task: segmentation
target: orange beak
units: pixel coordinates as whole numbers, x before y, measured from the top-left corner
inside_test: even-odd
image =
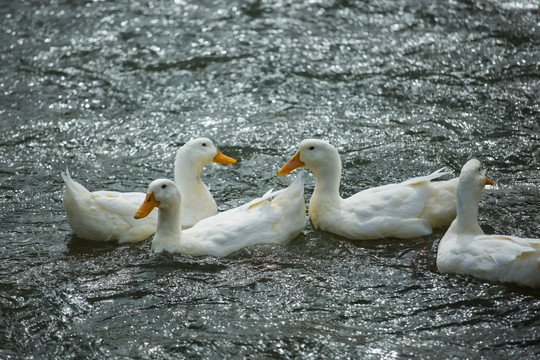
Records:
[[[305,163],[300,160],[300,152],[298,151],[289,161],[278,170],[277,175],[284,175],[289,173],[293,170],[299,167],[305,166]]]
[[[230,157],[225,155],[218,150],[217,151],[216,149],[217,153],[213,159],[213,163],[214,162],[222,164],[232,164],[236,163],[236,159]]]
[[[494,181],[487,177],[486,178],[486,185],[495,185]]]
[[[155,207],[159,205],[159,202],[155,199],[154,194],[154,192],[151,193],[146,195],[144,202],[137,211],[134,216],[135,219],[140,219],[146,217]]]

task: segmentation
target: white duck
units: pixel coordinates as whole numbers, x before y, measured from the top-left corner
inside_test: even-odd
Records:
[[[439,243],[436,262],[438,271],[442,273],[449,273],[468,274],[484,280],[516,283],[520,285],[538,288],[540,287],[540,239],[520,238],[512,236],[498,235],[485,235],[478,223],[477,216],[482,190],[486,184],[494,185],[493,181],[484,175],[480,162],[473,158],[465,164],[462,169],[457,190],[457,216]]]
[[[278,175],[286,174],[298,167],[305,166],[314,172],[316,179],[314,191],[309,204],[309,215],[314,227],[352,239],[364,240],[389,237],[402,238],[412,238],[431,234],[433,226],[449,225],[455,216],[455,190],[457,179],[432,183],[431,180],[446,174],[442,169],[428,175],[407,180],[398,184],[393,184],[367,189],[344,199],[339,194],[341,171],[341,160],[336,148],[324,140],[306,139],[301,142],[297,153],[278,171]]]
[[[63,203],[69,225],[77,236],[88,240],[101,241],[136,242],[141,241],[151,236],[156,231],[157,223],[157,211],[141,221],[135,221],[132,216],[145,198],[145,192],[132,192],[126,193],[107,191],[90,192],[83,186],[72,179],[68,171],[62,175],[66,185],[63,199]],[[187,201],[183,204],[184,220],[185,226],[192,226],[199,220],[217,213],[217,206],[207,187],[201,180],[200,175],[205,165],[213,161],[218,163],[225,164],[235,163],[236,160],[224,155],[218,151],[210,139],[204,138],[198,138],[188,142],[177,151],[175,163],[175,179]]]
[[[156,233],[152,240],[152,249],[155,253],[164,251],[199,256],[203,255],[226,256],[235,251],[248,246],[261,243],[284,243],[297,236],[305,226],[305,207],[301,174],[290,186],[283,190],[276,192],[269,191],[261,198],[256,199],[246,204],[204,219],[188,229],[182,230],[180,225],[182,217],[181,201],[183,196],[173,181],[165,179],[157,179],[150,184],[144,201],[134,217],[141,220],[152,211],[154,207],[158,207],[158,224]],[[273,201],[268,199],[275,195]]]

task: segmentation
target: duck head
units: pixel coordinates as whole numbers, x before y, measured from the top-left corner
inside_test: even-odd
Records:
[[[214,162],[222,164],[233,164],[237,161],[233,158],[225,155],[218,150],[210,139],[206,138],[198,138],[189,141],[183,146],[178,150],[178,155],[182,155],[184,153],[189,153],[191,158],[195,162],[200,164],[204,166],[209,163]]]
[[[304,139],[299,145],[298,150],[288,162],[279,169],[276,175],[284,175],[299,167],[305,166],[315,172],[323,171],[327,168],[331,168],[334,171],[336,167],[339,172],[341,168],[341,161],[338,152],[335,147],[326,141],[315,139]]]
[[[494,185],[494,181],[485,176],[481,163],[476,159],[471,159],[463,166],[460,175],[460,183],[469,184],[475,188],[481,190],[487,185]]]
[[[143,203],[134,215],[135,219],[140,219],[145,217],[156,207],[164,209],[169,208],[178,208],[181,201],[181,196],[177,186],[173,181],[166,179],[159,179],[153,181],[149,186]]]

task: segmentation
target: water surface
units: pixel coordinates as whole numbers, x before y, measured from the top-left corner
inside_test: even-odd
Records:
[[[437,245],[445,230],[440,228],[431,236],[411,240],[351,241],[307,227],[300,236],[287,244],[249,247],[223,259],[150,253],[150,240],[134,245],[98,244],[73,237],[62,208],[63,183],[59,173],[69,167],[74,178],[92,190],[142,191],[157,177],[171,177],[175,150],[193,137],[210,136],[221,151],[240,160],[233,166],[209,165],[203,175],[222,211],[241,204],[270,189],[287,186],[295,175],[276,177],[276,170],[291,157],[302,138],[325,138],[339,148],[343,160],[342,195],[347,196],[365,188],[402,180],[446,166],[455,176],[468,158],[478,157],[497,186],[485,190],[480,209],[480,222],[486,232],[539,238],[540,130],[540,3],[536,1],[203,1],[1,1],[0,14],[0,152],[0,183],[2,235],[0,250],[0,358],[244,358],[434,358],[537,359],[540,355],[540,292],[437,272],[434,264]],[[313,190],[314,176],[306,172],[306,201]]]

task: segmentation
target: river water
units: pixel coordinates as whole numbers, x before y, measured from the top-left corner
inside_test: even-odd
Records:
[[[455,176],[468,158],[478,157],[497,186],[484,190],[479,221],[486,232],[540,238],[540,2],[519,0],[382,1],[268,0],[236,1],[138,0],[132,1],[2,0],[0,10],[0,196],[2,200],[0,258],[0,359],[113,359],[242,358],[311,359],[439,359],[443,358],[532,359],[540,358],[540,292],[456,275],[440,275],[434,265],[437,244],[446,229],[439,229],[431,236],[411,240],[351,241],[306,227],[301,235],[287,244],[255,246],[222,258],[150,253],[150,241],[132,245],[94,243],[73,237],[62,207],[63,182],[59,174],[68,167],[74,178],[91,190],[144,191],[152,179],[172,176],[175,150],[191,138],[209,136],[222,152],[238,159],[237,165],[209,165],[202,176],[223,211],[274,188],[286,187],[296,174],[278,178],[275,171],[293,155],[302,138],[325,138],[339,148],[343,160],[342,195],[428,173],[445,165]],[[314,176],[306,171],[306,201],[314,188]]]

